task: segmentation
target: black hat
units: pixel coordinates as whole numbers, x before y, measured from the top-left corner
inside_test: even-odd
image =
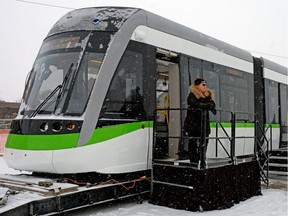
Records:
[[[195,85],[198,85],[202,83],[206,83],[206,81],[204,79],[200,78],[196,78],[194,82]]]

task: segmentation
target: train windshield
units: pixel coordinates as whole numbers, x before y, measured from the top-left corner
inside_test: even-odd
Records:
[[[23,96],[22,104],[20,110],[20,114],[25,115],[34,116],[40,114],[49,114],[79,116],[83,114],[91,92],[99,71],[112,35],[111,32],[70,32],[53,36],[48,38],[44,41],[28,78]]]

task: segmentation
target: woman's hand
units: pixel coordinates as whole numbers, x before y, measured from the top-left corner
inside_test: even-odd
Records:
[[[215,116],[217,112],[215,108],[216,106],[214,101],[212,99],[209,103],[209,108],[208,108]]]

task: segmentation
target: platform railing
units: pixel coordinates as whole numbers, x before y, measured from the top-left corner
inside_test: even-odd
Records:
[[[222,141],[222,140],[226,140],[228,139],[230,143],[230,148],[231,150],[232,148],[232,146],[235,145],[235,141],[233,137],[233,129],[235,124],[233,122],[234,116],[233,112],[227,110],[221,109],[217,109],[217,112],[224,113],[226,113],[225,112],[229,114],[231,120],[230,121],[231,124],[230,135],[229,134],[227,130],[223,125],[223,122],[219,121],[220,120],[216,121],[216,137],[210,137],[207,139],[215,139],[215,156],[218,157],[218,147],[220,143],[220,145],[226,154],[231,160],[232,162],[234,159],[233,155],[234,156],[230,150],[230,154],[228,151]],[[219,133],[221,130],[224,134],[225,135],[221,137],[220,138]]]
[[[207,137],[205,133],[206,131],[205,125],[203,122],[206,122],[205,115],[203,115],[204,112],[208,112],[208,110],[199,109],[183,108],[160,108],[155,110],[154,115],[154,134],[153,138],[154,146],[154,150],[157,143],[157,136],[159,139],[159,134],[157,130],[158,125],[157,116],[158,112],[164,113],[163,112],[167,113],[175,111],[181,111],[182,117],[178,120],[182,122],[180,123],[182,132],[177,136],[170,136],[168,129],[165,131],[166,135],[163,135],[163,130],[160,138],[165,139],[166,137],[165,144],[169,144],[168,143],[169,138],[179,139],[179,159],[187,159],[187,155],[183,154],[185,141],[193,139],[197,139],[200,140],[200,160],[205,161],[206,159],[206,151],[205,146],[206,140],[215,140],[215,156],[218,157],[217,153],[219,148],[222,148],[225,153],[230,160],[230,163],[238,164],[237,163],[238,158],[245,157],[255,157],[259,154],[256,145],[260,142],[257,138],[257,134],[256,125],[260,126],[259,122],[258,122],[254,113],[244,112],[234,112],[226,110],[221,109],[217,109],[218,114],[224,112],[228,113],[230,121],[227,122],[232,125],[229,127],[225,127],[219,117],[216,123],[216,133],[215,137]],[[202,118],[202,126],[204,126],[201,130],[202,132],[200,137],[190,137],[186,135],[183,131],[183,124],[184,120],[180,120],[185,118],[184,113],[189,110],[201,110],[203,118]],[[240,155],[236,156],[235,152],[236,146],[236,140],[240,139],[254,139],[253,147],[254,153],[253,151],[248,155]],[[252,123],[254,126],[254,131],[255,131],[253,135],[238,135],[237,132],[236,123],[241,123],[239,122]],[[268,140],[264,132],[262,136],[264,140]],[[228,140],[229,144],[224,145],[223,142],[224,140]],[[247,116],[247,118],[243,118],[243,116]],[[168,120],[166,127],[168,128]],[[221,131],[221,136],[219,135]],[[231,149],[226,149],[229,147]],[[176,121],[175,119],[172,121]]]
[[[272,150],[272,126],[270,123],[265,130],[262,125],[259,124],[259,122],[257,122],[256,127],[260,130],[255,130],[260,132],[260,134],[258,134],[260,138],[261,139],[256,139],[255,152],[255,156],[258,162],[258,164],[260,168],[260,173],[262,181],[268,186],[269,184],[269,162],[270,150]],[[266,135],[269,133],[269,137],[268,139]],[[266,167],[266,172],[264,168],[264,167]]]
[[[237,121],[237,115],[248,115],[253,117],[254,129],[255,131],[254,136],[245,136],[246,139],[254,139],[254,156],[258,163],[260,170],[260,175],[262,180],[265,184],[269,185],[269,161],[270,151],[272,148],[272,125],[270,124],[268,125],[266,129],[265,129],[263,125],[261,125],[257,119],[257,115],[253,113],[243,112],[235,112],[235,121]],[[244,137],[238,136],[235,133],[235,139],[243,138]],[[266,171],[266,173],[264,167],[266,166],[267,167]],[[267,138],[267,134],[269,134],[269,138]],[[245,122],[248,119],[244,119]]]

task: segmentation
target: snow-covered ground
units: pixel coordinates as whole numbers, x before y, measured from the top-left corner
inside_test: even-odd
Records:
[[[236,205],[229,209],[222,210],[218,210],[206,212],[187,212],[189,211],[171,209],[166,207],[157,206],[144,202],[143,204],[131,203],[122,203],[115,205],[97,207],[97,206],[87,209],[83,209],[73,213],[69,213],[68,215],[81,216],[138,216],[175,216],[173,215],[182,216],[250,216],[288,216],[287,189],[267,189],[263,186],[262,191],[263,196],[256,196],[249,199]],[[20,173],[7,167],[2,157],[0,155],[0,174],[9,173]]]

